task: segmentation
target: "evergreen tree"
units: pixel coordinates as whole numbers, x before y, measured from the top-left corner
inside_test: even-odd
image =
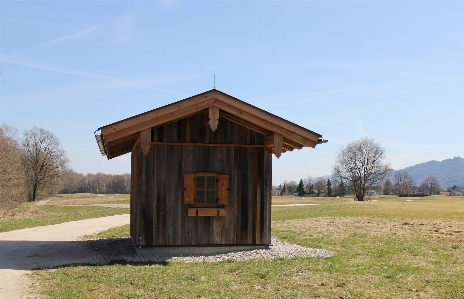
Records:
[[[285,195],[286,191],[286,185],[285,182],[281,190],[281,194],[282,196]]]
[[[301,178],[297,187],[298,196],[303,197],[304,195],[304,186],[303,181]]]
[[[327,181],[327,196],[331,197],[332,195],[333,197],[332,190],[332,184],[329,178]]]
[[[387,179],[384,184],[383,187],[383,195],[391,195],[393,191],[393,185],[391,181],[389,180],[391,179]]]
[[[341,197],[342,195],[342,197],[346,195],[346,187],[344,183],[343,182],[342,180],[339,185],[339,192]]]

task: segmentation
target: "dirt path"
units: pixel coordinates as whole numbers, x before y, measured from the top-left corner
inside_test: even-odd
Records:
[[[36,298],[29,290],[30,281],[27,275],[31,269],[53,267],[64,265],[84,263],[96,263],[102,260],[98,253],[90,251],[83,241],[78,241],[79,238],[85,235],[92,234],[129,223],[129,214],[74,221],[60,224],[23,229],[4,233],[0,233],[0,299],[31,298]]]

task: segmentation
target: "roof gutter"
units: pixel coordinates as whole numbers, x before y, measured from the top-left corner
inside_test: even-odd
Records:
[[[321,139],[320,137],[317,143],[318,144],[323,144],[328,142],[329,141],[325,139],[321,137]]]
[[[101,129],[98,129],[94,132],[96,140],[99,148],[102,155],[103,156],[107,156],[106,149],[104,145],[103,138],[102,134],[95,134],[96,132],[100,130]]]

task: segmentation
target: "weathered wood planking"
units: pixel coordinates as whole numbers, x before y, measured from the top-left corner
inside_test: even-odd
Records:
[[[149,152],[144,156],[140,146],[136,146],[132,154],[132,169],[133,181],[145,186],[131,189],[131,235],[136,245],[210,245],[219,244],[230,245],[253,244],[270,244],[271,165],[272,161],[271,154],[262,147],[248,147],[220,146],[216,144],[247,144],[264,145],[264,136],[227,119],[220,118],[216,132],[212,132],[209,126],[204,126],[203,114],[199,113],[184,119],[152,129],[151,142],[214,143],[214,147],[186,145],[151,144]],[[200,171],[228,174],[230,191],[228,204],[225,208],[225,217],[202,217],[188,216],[188,205],[183,204],[183,175]]]
[[[136,189],[138,185],[138,173],[137,169],[138,165],[138,161],[137,160],[139,156],[135,151],[137,150],[134,148],[131,158],[131,178],[130,213],[130,233],[132,240],[134,244],[138,244],[138,241],[137,241],[140,230],[137,223],[139,222],[137,217],[138,203],[138,193]]]
[[[226,209],[224,208],[188,208],[188,216],[226,216]],[[215,236],[214,234],[214,238],[217,238],[216,234]]]

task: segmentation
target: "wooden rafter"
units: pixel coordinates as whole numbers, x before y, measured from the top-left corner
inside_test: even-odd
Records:
[[[247,111],[227,103],[218,100],[215,104],[221,109],[226,111],[232,114],[238,115],[245,120],[255,124],[263,127],[269,130],[280,134],[284,137],[297,142],[305,146],[315,147],[318,141],[319,136],[314,133],[310,134],[307,133],[303,135],[292,131],[287,128],[290,126],[281,126],[269,120],[261,118],[262,113],[254,113],[257,111]]]
[[[284,138],[283,141],[284,145],[286,145],[294,149],[299,149],[303,148],[303,145],[293,141],[287,138]]]
[[[314,148],[322,136],[285,120],[258,108],[248,104],[216,90],[212,90],[205,93],[168,105],[100,128],[108,158],[112,158],[131,151],[139,135],[144,134],[146,140],[151,139],[150,129],[157,126],[161,126],[193,115],[201,112],[206,113],[206,125],[209,125],[214,132],[219,124],[219,118],[223,117],[266,136],[273,136],[272,146],[268,148],[278,156],[282,153],[307,146]],[[149,142],[140,142],[146,145],[143,149],[144,153],[149,151]]]
[[[317,134],[285,120],[267,112],[246,103],[237,99],[235,99],[221,92],[215,91],[217,93],[215,97],[218,101],[218,103],[226,103],[235,107],[239,110],[246,112],[251,112],[255,117],[265,121],[270,122],[276,125],[286,129],[290,132],[303,136],[307,136],[307,138],[317,143],[321,135]],[[244,115],[238,114],[242,117]],[[254,120],[254,117],[250,118]]]
[[[147,117],[141,118],[141,122],[137,123],[131,122],[130,125],[123,127],[119,130],[114,130],[114,127],[108,128],[105,127],[101,129],[103,135],[108,143],[109,142],[131,134],[139,132],[142,130],[164,124],[196,114],[205,109],[209,108],[214,101],[212,100],[207,100],[200,103],[190,106],[182,108],[178,110],[174,110],[170,109],[163,114],[158,113],[158,117],[146,120]]]
[[[236,123],[254,131],[266,136],[272,133],[272,132],[264,128],[254,124],[239,117],[222,110],[220,110],[220,116],[225,118]]]
[[[282,147],[285,152],[288,151],[293,151],[294,148],[288,145],[284,144],[283,145]]]
[[[168,115],[171,113],[175,113],[180,110],[193,106],[199,105],[207,101],[214,99],[215,94],[211,92],[207,92],[200,95],[189,98],[185,100],[174,103],[151,111],[123,120],[107,126],[103,127],[102,132],[105,128],[106,134],[118,131],[137,124],[157,118],[161,116]]]
[[[110,159],[121,155],[130,152],[136,143],[138,138],[139,134],[136,133],[117,140],[113,141],[109,143],[104,140],[107,151],[107,155],[108,159]]]

